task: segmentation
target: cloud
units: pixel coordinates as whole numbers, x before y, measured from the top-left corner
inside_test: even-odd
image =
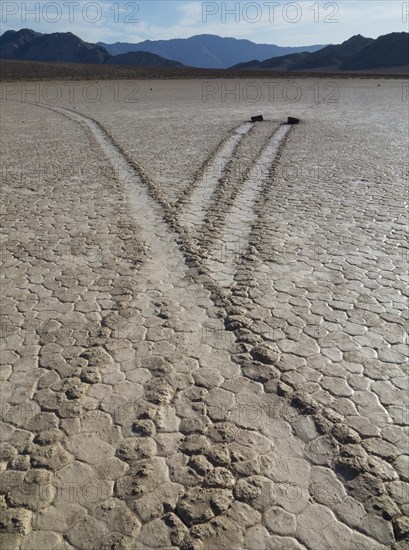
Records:
[[[200,25],[202,21],[202,2],[189,2],[178,6],[178,10],[182,15],[182,17],[178,24],[181,27],[187,27],[189,28],[193,26]]]

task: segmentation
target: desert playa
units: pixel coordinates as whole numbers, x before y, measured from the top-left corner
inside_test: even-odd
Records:
[[[178,550],[407,550],[409,530],[407,307],[407,81],[396,78],[266,77],[260,78],[7,81],[1,84],[2,172],[1,474],[0,542],[8,550]],[[288,115],[301,119],[299,125],[286,124]],[[263,122],[248,122],[253,115],[263,115]]]

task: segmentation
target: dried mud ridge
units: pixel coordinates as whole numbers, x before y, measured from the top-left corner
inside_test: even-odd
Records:
[[[303,380],[287,375],[298,368],[282,361],[275,345],[260,328],[259,293],[254,268],[267,254],[263,237],[266,202],[287,140],[298,130],[269,122],[248,127],[247,131],[232,130],[198,172],[193,186],[172,206],[149,175],[98,121],[67,109],[51,108],[81,125],[114,164],[139,228],[146,252],[139,252],[137,284],[128,277],[122,294],[145,293],[134,300],[146,300],[143,319],[124,304],[102,319],[102,325],[75,342],[82,347],[80,356],[62,358],[60,345],[41,340],[40,365],[51,372],[34,397],[38,404],[38,420],[33,422],[34,440],[17,456],[11,445],[3,450],[11,464],[11,474],[3,488],[10,511],[2,526],[17,534],[8,539],[10,547],[31,535],[31,545],[46,540],[29,534],[30,510],[38,515],[36,536],[52,531],[56,517],[43,511],[54,501],[56,486],[60,506],[70,506],[63,484],[92,478],[100,503],[80,502],[88,516],[72,505],[70,525],[61,530],[65,539],[49,548],[180,548],[184,549],[221,548],[313,549],[318,548],[403,548],[409,529],[398,496],[398,476],[391,465],[400,453],[391,442],[380,448],[363,443],[374,441],[346,424],[342,415],[312,398]],[[234,206],[239,201],[246,207],[246,222],[240,236],[246,246],[229,258],[229,269],[234,271],[232,284],[219,273],[215,256],[218,241],[235,225]],[[130,340],[137,353],[145,348],[151,351],[128,376],[128,348],[119,349],[112,333],[124,331],[124,340]],[[185,279],[196,291],[195,314],[180,306],[183,300],[175,285]],[[255,168],[271,149],[275,152],[271,166],[255,178]],[[210,196],[199,192],[208,182],[205,175],[221,169]],[[185,212],[190,202],[192,211],[205,212],[197,227]],[[123,364],[127,383],[115,380],[116,362]],[[196,315],[202,328],[202,337],[189,328]],[[141,322],[140,332],[129,334],[129,322]],[[38,483],[48,488],[40,496],[31,494]],[[96,410],[87,407],[88,397],[100,400]],[[56,426],[59,419],[65,421],[67,438]],[[262,133],[258,148],[254,154],[253,136]],[[232,158],[217,158],[226,147],[232,152]],[[213,365],[209,347],[217,357],[221,362]],[[79,418],[82,431],[76,432],[73,426]],[[117,384],[111,396],[104,387]],[[182,285],[179,291],[190,293]]]

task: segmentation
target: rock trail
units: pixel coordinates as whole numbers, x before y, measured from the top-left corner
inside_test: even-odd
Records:
[[[98,156],[99,147],[110,167],[137,230],[123,225],[124,259],[114,262],[109,254],[83,267],[83,283],[93,295],[86,300],[74,290],[82,272],[61,273],[61,285],[40,286],[57,267],[40,263],[34,275],[24,259],[10,264],[11,272],[22,263],[23,289],[36,285],[35,304],[50,300],[49,326],[34,337],[42,377],[39,381],[22,356],[3,370],[11,389],[20,381],[19,370],[34,376],[30,391],[20,397],[11,392],[12,411],[5,409],[2,487],[9,510],[3,513],[4,541],[10,548],[35,548],[46,543],[56,550],[103,548],[235,548],[301,549],[404,548],[405,527],[404,510],[405,465],[395,447],[397,432],[390,431],[388,438],[380,438],[344,424],[345,411],[321,413],[310,393],[323,393],[308,361],[318,363],[314,343],[320,336],[306,334],[298,344],[290,330],[305,327],[302,297],[290,284],[286,288],[297,309],[284,315],[267,293],[258,291],[266,276],[263,220],[268,214],[268,195],[275,192],[275,170],[290,127],[282,126],[261,151],[220,227],[227,243],[232,241],[231,232],[241,214],[246,226],[235,235],[245,253],[241,262],[230,262],[227,280],[219,263],[211,260],[183,225],[185,204],[173,209],[159,189],[101,125],[89,117],[61,108],[52,109],[79,125],[92,143],[91,152]],[[219,150],[222,166],[227,167],[230,155],[250,138],[245,125]],[[74,190],[50,187],[53,223],[59,220],[58,195],[72,205]],[[378,413],[377,404],[356,380],[357,400],[366,404],[369,414]],[[334,382],[329,366],[322,382],[330,393],[340,392],[346,386],[338,376]],[[71,314],[74,306],[76,328],[65,342],[58,331]],[[278,322],[274,329],[285,333],[293,347],[277,347],[275,335],[265,329]],[[211,194],[201,193],[201,181],[190,199],[210,207]],[[18,422],[18,411],[27,401],[33,409]],[[388,401],[387,384],[378,383],[380,399]],[[30,496],[40,483],[51,490]],[[186,204],[188,225],[193,226],[191,207]],[[346,483],[353,468],[357,473],[352,483]],[[139,241],[126,245],[133,231]],[[99,243],[98,226],[90,243]],[[261,165],[263,178],[257,178],[256,167]],[[275,273],[274,284],[286,286]],[[78,218],[93,217],[85,209]],[[396,384],[402,377],[399,368],[395,374]],[[98,198],[87,198],[91,207]],[[4,344],[11,350],[13,338]]]
[[[238,148],[241,141],[254,126],[250,123],[246,122],[233,131],[231,136],[222,143],[217,150],[205,164],[196,182],[189,189],[188,196],[183,195],[183,200],[178,203],[179,209],[183,204],[183,210],[184,224],[190,231],[194,227],[201,225],[210,203],[212,195],[219,181],[223,176],[225,172],[229,170],[229,165]]]
[[[248,239],[254,216],[254,206],[259,193],[268,177],[270,168],[274,162],[275,158],[292,127],[288,125],[281,125],[273,137],[264,147],[259,156],[255,165],[251,167],[248,176],[244,179],[242,187],[237,195],[225,222],[221,233],[208,260],[210,268],[218,279],[220,285],[230,287],[233,283],[236,270],[236,260],[247,248]]]

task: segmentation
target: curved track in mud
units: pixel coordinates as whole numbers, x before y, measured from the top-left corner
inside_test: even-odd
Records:
[[[99,407],[80,416],[81,431],[71,434],[61,444],[74,460],[56,470],[54,482],[61,487],[76,475],[95,475],[106,505],[79,505],[88,512],[62,532],[68,548],[94,548],[96,533],[105,532],[97,544],[100,549],[116,544],[135,549],[164,547],[199,548],[254,548],[263,543],[267,548],[322,549],[335,545],[341,550],[353,548],[384,549],[394,541],[379,517],[363,507],[357,488],[350,497],[333,471],[336,464],[343,473],[354,465],[360,446],[360,437],[329,410],[325,413],[305,391],[285,378],[289,366],[281,363],[277,349],[257,326],[257,314],[249,302],[249,293],[257,289],[257,277],[250,275],[247,265],[257,263],[262,252],[256,247],[258,217],[264,216],[263,197],[273,185],[274,167],[278,162],[290,128],[282,126],[268,138],[229,197],[229,210],[204,247],[189,230],[198,204],[201,212],[197,231],[210,225],[203,214],[212,208],[215,214],[218,180],[213,180],[212,193],[204,193],[204,179],[199,181],[188,202],[173,209],[158,188],[97,121],[68,109],[52,108],[82,126],[103,151],[122,186],[146,248],[146,257],[139,270],[136,303],[121,314],[105,315],[102,324],[110,335],[80,351],[86,367],[104,372],[106,386],[113,386],[113,397],[97,394]],[[222,164],[222,178],[246,133],[237,132],[220,147],[213,160]],[[362,493],[368,496],[372,473],[379,473],[383,461],[365,463],[365,456],[359,465]],[[227,262],[216,262],[212,253],[218,236],[222,243],[240,241],[240,250],[227,255]],[[109,469],[100,466],[100,457],[116,465],[117,475],[113,483]],[[84,448],[87,438],[102,456]],[[119,349],[112,333],[122,333]],[[52,519],[54,511],[48,509],[42,515]],[[68,504],[62,496],[57,511]],[[118,381],[109,381],[119,367]],[[90,533],[89,538],[81,541],[83,532]],[[88,398],[78,395],[79,405]],[[386,466],[384,476],[392,476]],[[95,424],[105,427],[95,431]]]

